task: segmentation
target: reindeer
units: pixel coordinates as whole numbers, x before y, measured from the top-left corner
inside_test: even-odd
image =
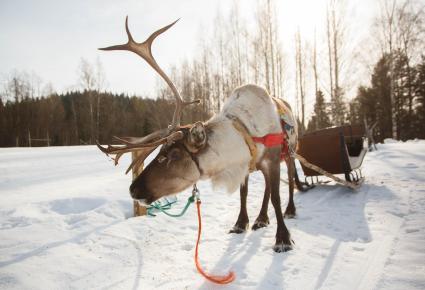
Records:
[[[140,156],[132,161],[127,172],[133,167],[141,165],[148,155],[161,145],[159,153],[153,160],[131,184],[130,191],[132,198],[147,205],[165,196],[178,193],[195,184],[200,180],[210,179],[214,187],[221,186],[231,193],[240,188],[241,209],[237,220],[230,233],[241,233],[247,230],[249,221],[246,204],[248,189],[248,180],[250,171],[259,170],[263,173],[265,181],[265,190],[261,210],[251,229],[255,230],[267,226],[269,222],[267,210],[270,197],[275,211],[277,222],[276,242],[273,248],[275,252],[284,252],[292,249],[292,241],[288,230],[284,222],[279,192],[280,180],[280,167],[282,148],[286,143],[290,150],[295,150],[297,145],[297,126],[289,105],[272,99],[264,88],[254,85],[245,85],[235,89],[228,98],[220,112],[207,121],[184,126],[180,125],[181,115],[184,107],[200,101],[184,102],[174,84],[159,66],[152,55],[151,48],[154,39],[176,23],[176,21],[156,31],[143,43],[135,42],[128,27],[128,18],[126,18],[125,27],[128,38],[127,44],[110,46],[99,50],[127,50],[138,54],[161,76],[171,89],[175,99],[175,109],[171,124],[166,128],[154,132],[142,138],[116,138],[122,145],[109,145],[105,148],[97,144],[105,154],[114,154],[116,164],[122,155],[129,152],[138,151]],[[288,152],[284,158],[288,169],[289,191],[289,200],[284,217],[294,217],[296,213],[293,197],[295,179],[298,188],[302,189],[302,185],[297,178],[294,160]],[[276,145],[266,146],[257,140],[261,137],[276,133],[283,134],[285,140]],[[287,128],[283,130],[276,103],[287,112]]]

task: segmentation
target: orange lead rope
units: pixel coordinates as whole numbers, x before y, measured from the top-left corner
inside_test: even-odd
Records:
[[[197,198],[196,205],[197,205],[198,223],[198,236],[195,251],[195,262],[198,272],[208,280],[214,283],[221,284],[228,284],[234,281],[236,276],[235,276],[235,272],[231,271],[225,276],[208,275],[208,274],[204,272],[200,265],[198,257],[198,249],[201,233],[202,228],[201,221],[200,206],[201,202],[199,198]]]

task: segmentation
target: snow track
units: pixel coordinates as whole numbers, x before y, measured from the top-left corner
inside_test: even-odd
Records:
[[[128,192],[130,177],[123,174],[129,159],[123,159],[123,163],[117,169],[94,146],[37,148],[14,148],[0,149],[0,289],[256,289],[425,289],[425,141],[411,141],[406,143],[392,142],[379,146],[379,151],[368,153],[364,162],[365,183],[357,192],[332,184],[320,186],[306,193],[296,193],[297,218],[285,221],[295,242],[294,250],[287,253],[277,254],[272,251],[276,226],[273,207],[269,206],[270,225],[266,228],[239,235],[226,234],[237,219],[239,207],[239,193],[228,195],[222,192],[213,192],[207,182],[199,184],[202,199],[203,233],[200,248],[201,263],[210,273],[221,274],[230,269],[235,271],[237,278],[230,286],[215,286],[196,273],[193,258],[197,227],[195,206],[191,208],[183,218],[175,219],[160,214],[154,218],[146,217],[132,218],[132,204]],[[259,212],[264,188],[262,175],[255,173],[249,178],[248,213],[252,224]],[[179,195],[179,202],[172,208],[177,211],[182,208],[189,194],[189,190]],[[286,207],[288,185],[281,183],[282,208]],[[286,177],[285,169],[282,165],[282,176]]]

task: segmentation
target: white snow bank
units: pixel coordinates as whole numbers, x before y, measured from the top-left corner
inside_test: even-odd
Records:
[[[128,192],[130,177],[123,174],[129,160],[124,158],[122,163],[117,169],[94,146],[72,147],[24,148],[0,149],[0,289],[276,289],[425,289],[425,141],[393,142],[378,145],[379,151],[367,154],[363,166],[366,181],[359,191],[355,192],[337,185],[320,186],[306,193],[295,195],[298,217],[285,221],[296,244],[294,251],[278,254],[272,251],[276,226],[273,208],[269,205],[270,227],[240,235],[226,234],[237,219],[239,207],[239,194],[228,195],[222,192],[213,192],[208,183],[200,183],[203,220],[203,233],[200,251],[201,263],[210,273],[221,274],[232,268],[238,277],[231,285],[217,286],[205,281],[196,271],[193,260],[197,229],[196,210],[193,206],[183,218],[175,219],[160,214],[154,218],[144,217],[132,218],[132,204]],[[249,216],[252,224],[260,208],[264,186],[262,177],[257,172],[250,177],[248,202]],[[189,190],[181,194],[173,210],[181,210],[189,194]],[[286,206],[287,186],[281,183],[282,208]],[[283,165],[281,174],[286,174]]]

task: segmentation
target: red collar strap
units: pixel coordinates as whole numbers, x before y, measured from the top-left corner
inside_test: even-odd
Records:
[[[266,147],[272,147],[280,145],[286,143],[285,137],[286,137],[284,133],[282,131],[281,133],[269,134],[266,135],[262,137],[252,137],[252,138],[254,142],[263,144]]]

